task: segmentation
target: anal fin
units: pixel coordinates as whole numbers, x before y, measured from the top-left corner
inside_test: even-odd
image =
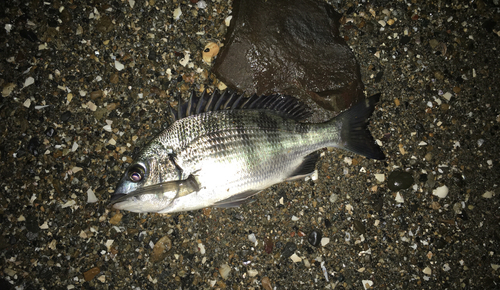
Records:
[[[320,156],[320,153],[316,152],[314,152],[304,157],[303,161],[295,170],[285,181],[289,181],[301,178],[310,175],[314,172],[316,164]]]

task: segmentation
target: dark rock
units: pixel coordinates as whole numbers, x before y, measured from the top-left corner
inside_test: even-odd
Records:
[[[410,36],[403,36],[402,38],[401,36],[400,43],[403,45],[408,44],[410,42],[411,38]]]
[[[297,248],[296,244],[292,242],[287,242],[289,243],[286,243],[282,252],[282,254],[281,254],[284,259],[288,258],[293,255]]]
[[[412,186],[414,181],[411,173],[400,171],[393,171],[389,176],[387,181],[389,189],[393,191],[397,191],[402,189],[406,189]]]
[[[18,33],[20,33],[20,36],[32,42],[36,42],[38,41],[38,37],[37,36],[33,31],[29,30],[22,30]]]
[[[320,230],[314,229],[308,236],[308,242],[313,246],[317,247],[320,245],[322,237],[322,233]]]
[[[482,25],[483,28],[487,30],[486,31],[490,33],[493,32],[495,25],[496,27],[497,22],[491,19],[488,20],[486,20]]]
[[[55,136],[57,132],[56,131],[53,127],[50,127],[45,130],[45,134],[47,137],[51,137]]]
[[[354,220],[353,225],[354,223],[354,227],[357,232],[361,234],[365,234],[366,230],[365,226],[362,222],[358,220]]]
[[[233,4],[233,19],[226,35],[227,40],[214,66],[215,75],[229,86],[251,93],[263,94],[282,93],[296,96],[305,101],[312,99],[323,108],[334,111],[341,111],[364,98],[363,89],[359,67],[353,53],[338,32],[340,15],[328,3],[312,0],[279,0],[275,1],[257,0],[235,0]]]
[[[38,138],[36,137],[32,137],[28,143],[28,144],[27,148],[29,152],[35,156],[38,156],[39,154],[38,148],[41,144]]]
[[[68,111],[64,112],[61,116],[61,120],[62,122],[66,122],[69,121],[72,115],[70,111]]]

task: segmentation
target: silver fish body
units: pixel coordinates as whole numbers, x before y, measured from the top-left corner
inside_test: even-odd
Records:
[[[144,148],[140,155],[125,173],[112,198],[116,208],[140,212],[157,212],[164,213],[193,210],[211,206],[222,207],[238,206],[256,193],[277,183],[302,177],[313,173],[318,156],[317,150],[327,147],[336,147],[352,151],[376,159],[383,159],[384,155],[366,128],[367,120],[378,100],[378,96],[372,97],[325,123],[315,124],[299,122],[308,113],[304,106],[293,98],[284,96],[256,97],[254,101],[239,105],[241,98],[236,99],[221,95],[213,96],[209,98],[205,96],[190,102],[180,109],[175,122]],[[139,206],[137,196],[162,183],[187,180],[191,175],[196,181],[196,186],[191,186],[186,190],[187,194],[177,195],[170,194],[170,200],[158,199],[158,205],[151,205],[155,202],[149,198],[148,205]],[[183,110],[190,116],[182,117]]]

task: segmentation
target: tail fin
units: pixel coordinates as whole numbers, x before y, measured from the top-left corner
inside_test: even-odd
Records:
[[[375,104],[380,100],[380,94],[376,94],[364,100],[347,110],[338,115],[334,120],[337,122],[341,122],[342,125],[340,137],[339,147],[352,152],[365,156],[365,157],[380,160],[385,159],[385,156],[380,147],[376,143],[367,127],[368,119],[374,110]]]

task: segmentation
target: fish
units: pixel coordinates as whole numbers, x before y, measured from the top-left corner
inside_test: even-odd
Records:
[[[236,207],[250,200],[254,195],[275,184],[298,179],[311,175],[314,171],[321,149],[331,147],[352,152],[375,160],[385,160],[385,154],[375,141],[367,127],[369,119],[381,94],[374,95],[355,105],[328,121],[321,123],[308,123],[303,121],[312,114],[307,106],[292,96],[276,94],[246,97],[242,94],[216,91],[212,93],[204,92],[199,98],[194,91],[186,102],[179,101],[177,110],[169,106],[172,123],[144,147],[125,172],[111,197],[111,203],[114,208],[139,213],[151,212],[170,213],[195,210],[208,207]]]

